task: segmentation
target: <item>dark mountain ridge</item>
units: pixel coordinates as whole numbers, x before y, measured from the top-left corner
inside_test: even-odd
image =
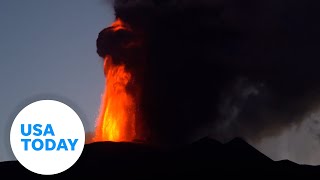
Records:
[[[118,179],[126,178],[135,179],[147,178],[151,179],[159,177],[175,177],[179,178],[188,177],[196,177],[239,176],[254,177],[282,175],[289,176],[299,176],[306,177],[320,175],[320,166],[299,165],[288,160],[280,161],[274,161],[264,155],[240,138],[236,138],[229,142],[224,144],[209,138],[203,138],[191,144],[174,148],[162,148],[140,143],[128,143],[122,142],[118,143],[112,142],[98,142],[85,145],[84,151],[76,164],[66,171],[52,177],[81,177],[85,176],[92,177],[97,176],[110,177]],[[0,162],[0,172],[2,175],[27,177],[40,176],[25,169],[16,161]]]

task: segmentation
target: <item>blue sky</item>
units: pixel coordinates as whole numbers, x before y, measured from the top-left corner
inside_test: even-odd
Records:
[[[10,160],[15,159],[10,150],[9,135],[11,124],[17,112],[31,101],[46,98],[52,98],[63,101],[76,110],[80,115],[83,121],[86,131],[92,131],[94,128],[96,115],[97,115],[100,103],[100,97],[104,87],[104,77],[102,69],[102,61],[96,53],[96,49],[95,42],[99,32],[114,20],[114,13],[112,7],[102,0],[70,0],[66,1],[62,0],[30,0],[26,1],[10,0],[2,0],[0,5],[0,88],[0,161]]]

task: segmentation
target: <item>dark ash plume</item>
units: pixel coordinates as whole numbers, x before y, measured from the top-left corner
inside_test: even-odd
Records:
[[[207,132],[219,139],[223,140],[238,136],[253,140],[278,133],[294,124],[299,124],[307,113],[318,107],[320,91],[320,79],[318,45],[320,27],[318,23],[319,13],[313,7],[319,7],[317,2],[287,1],[272,0],[267,2],[260,0],[229,1],[153,0],[138,0],[134,1],[116,0],[114,4],[116,17],[121,19],[131,27],[132,32],[126,31],[112,32],[107,28],[100,33],[97,42],[98,53],[102,58],[110,54],[116,62],[125,63],[135,73],[142,90],[141,100],[139,108],[143,120],[150,131],[147,135],[153,143],[169,143],[185,142],[193,138],[197,129],[210,125],[213,127]]]

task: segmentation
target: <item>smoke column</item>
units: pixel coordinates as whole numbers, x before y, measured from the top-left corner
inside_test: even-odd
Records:
[[[313,8],[320,5],[316,2],[304,3],[300,1],[280,1],[272,0],[267,2],[252,0],[237,1],[233,0],[226,1],[156,0],[140,0],[136,1],[114,0],[115,16],[130,26],[132,31],[109,32],[107,28],[101,31],[97,40],[97,52],[103,58],[110,54],[116,64],[125,64],[127,69],[134,75],[137,86],[127,89],[132,93],[139,91],[137,106],[141,128],[140,135],[153,143],[172,144],[188,142],[201,133],[205,135],[211,135],[220,140],[224,141],[237,136],[254,141],[258,141],[262,138],[277,134],[294,125],[299,125],[307,114],[317,109],[319,104],[320,86],[319,55],[316,48],[319,38],[319,27],[316,23],[320,14]]]

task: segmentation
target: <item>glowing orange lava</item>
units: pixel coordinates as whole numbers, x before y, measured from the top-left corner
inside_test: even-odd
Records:
[[[131,74],[125,70],[125,65],[119,65],[117,66],[112,64],[112,60],[110,57],[105,59],[106,75],[106,84],[105,91],[102,98],[102,102],[99,116],[97,122],[95,141],[113,141],[117,142],[122,141],[130,141],[134,140],[135,136],[135,105],[133,97],[126,92],[126,87],[131,78]]]
[[[100,113],[98,118],[97,123],[94,141],[112,141],[116,142],[123,141],[133,141],[136,135],[135,128],[135,113],[136,105],[133,97],[127,92],[126,88],[132,77],[131,73],[126,71],[125,65],[115,65],[112,61],[112,57],[108,56],[104,60],[105,75],[106,77],[105,91],[102,97],[102,101],[100,109]],[[116,31],[127,28],[121,20],[117,19],[111,26],[111,31]]]

